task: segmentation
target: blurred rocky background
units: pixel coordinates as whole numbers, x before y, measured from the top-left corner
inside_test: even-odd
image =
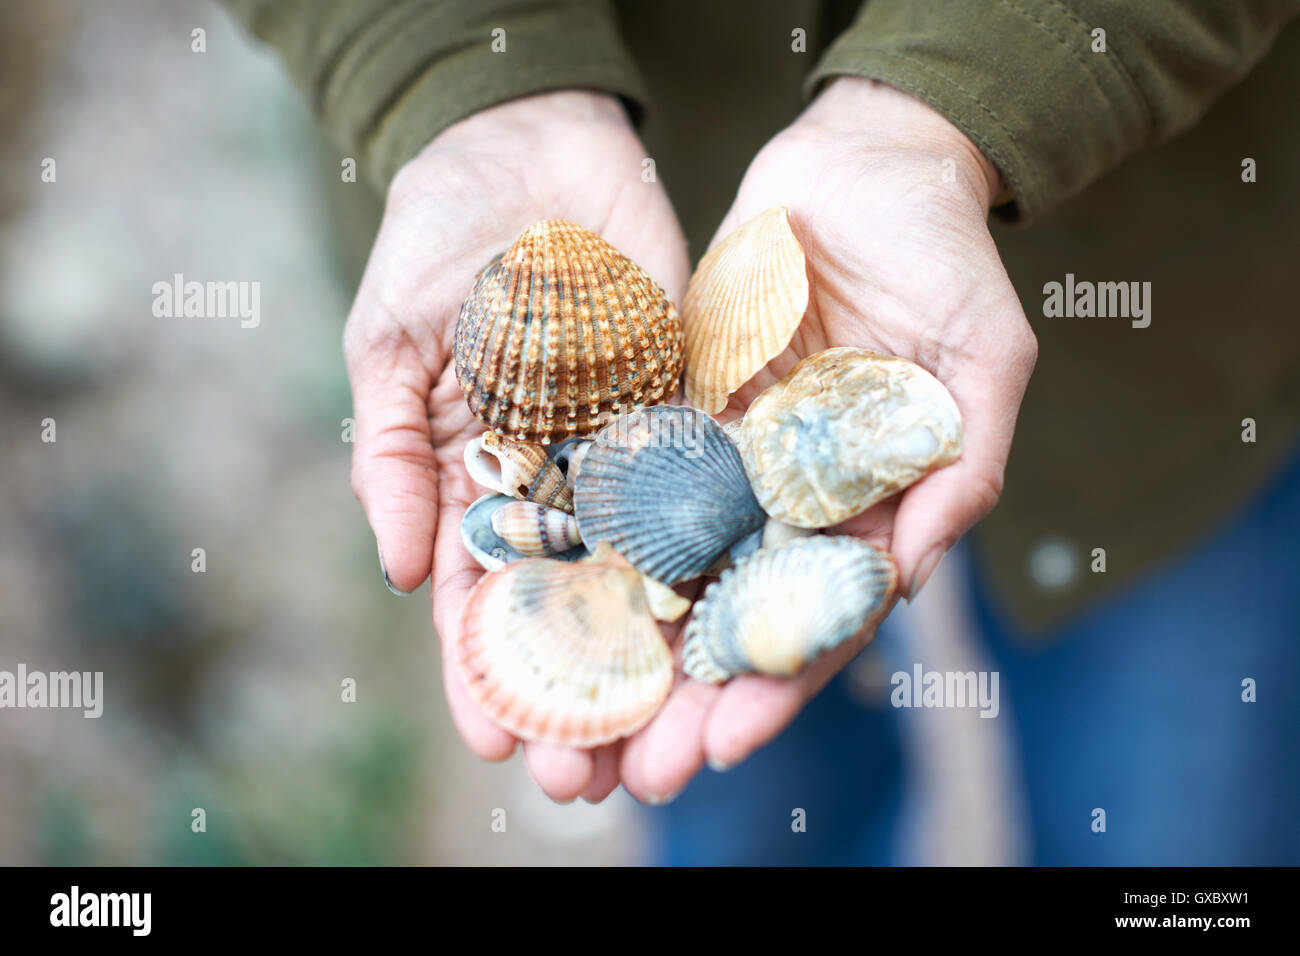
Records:
[[[277,62],[239,33],[220,6],[198,0],[8,0],[0,6],[0,394],[0,669],[104,671],[104,714],[98,721],[71,710],[0,710],[0,864],[501,863],[636,862],[645,851],[638,817],[622,792],[600,807],[552,805],[532,786],[519,758],[498,766],[480,764],[461,747],[445,715],[426,587],[399,600],[382,587],[374,542],[348,485],[350,399],[340,351],[341,329],[364,250],[339,238],[373,231],[375,211],[359,184],[346,184]],[[245,329],[237,318],[155,318],[152,285],[178,273],[188,280],[260,282],[261,322]],[[192,810],[206,811],[206,833],[191,831]],[[206,53],[191,52],[194,29],[205,30]],[[344,679],[356,680],[356,703],[343,702]],[[506,833],[492,831],[497,808],[506,810]],[[45,419],[54,419],[56,442],[42,441]],[[54,159],[55,182],[42,182],[45,159]],[[191,570],[197,548],[204,549],[206,572]]]

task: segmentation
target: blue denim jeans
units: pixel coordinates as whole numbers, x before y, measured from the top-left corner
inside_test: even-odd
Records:
[[[1028,846],[1027,862],[1044,865],[1237,865],[1300,864],[1300,454],[1271,485],[1223,528],[1175,562],[1049,635],[1019,636],[990,600],[976,567],[968,575],[977,636],[1000,679],[1002,708],[1014,714],[1012,746],[1020,764],[1023,813],[1016,822]],[[910,798],[899,722],[905,711],[865,704],[843,675],[828,686],[777,741],[725,774],[704,771],[672,805],[647,811],[655,862],[665,864],[888,864],[901,862],[897,833]],[[792,807],[806,811],[806,832],[791,827]],[[1107,813],[1104,834],[1091,827],[1095,807]],[[1245,678],[1256,682],[1256,702],[1242,701]],[[885,627],[877,643],[895,639]]]

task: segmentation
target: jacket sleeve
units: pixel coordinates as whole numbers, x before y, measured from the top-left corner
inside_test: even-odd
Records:
[[[296,84],[303,89],[328,136],[345,154],[356,158],[361,175],[382,192],[397,169],[447,126],[484,108],[523,95],[564,88],[585,88],[620,95],[635,112],[645,100],[643,82],[618,33],[615,16],[606,0],[225,0],[226,5],[252,33],[278,50]]]
[[[831,45],[808,79],[809,96],[826,77],[848,74],[877,79],[924,99],[965,132],[1002,171],[1015,201],[997,211],[1008,219],[1031,219],[1076,193],[1137,150],[1161,142],[1190,127],[1222,92],[1245,76],[1265,54],[1284,23],[1300,13],[1299,0],[895,0],[867,0],[855,23]]]

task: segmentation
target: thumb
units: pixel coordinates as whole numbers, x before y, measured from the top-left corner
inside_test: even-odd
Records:
[[[353,395],[356,436],[352,466],[352,489],[362,505],[377,542],[382,572],[390,589],[405,594],[417,588],[430,573],[438,504],[437,465],[431,441],[428,404],[432,378],[421,354],[399,329],[393,334],[375,334],[366,328],[366,318],[353,316],[344,335],[344,348]]]
[[[925,477],[902,495],[895,518],[892,545],[899,569],[901,595],[909,599],[915,596],[945,554],[959,538],[993,509],[999,499],[1020,403],[1036,359],[1036,344],[1016,301],[1017,323],[989,323],[994,328],[1024,330],[1009,334],[1003,341],[980,347],[978,360],[960,360],[945,381],[963,416],[963,451],[958,461]]]

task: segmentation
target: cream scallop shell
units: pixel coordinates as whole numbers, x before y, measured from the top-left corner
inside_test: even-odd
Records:
[[[685,386],[688,403],[712,414],[722,411],[730,395],[787,347],[807,308],[809,289],[804,251],[790,228],[786,206],[776,206],[745,223],[706,253],[692,277],[683,306],[685,333]]]
[[[453,655],[458,672],[470,697],[493,721],[521,739],[575,747],[593,747],[630,735],[646,723],[665,701],[673,682],[673,659],[655,620],[642,576],[611,548],[603,547],[591,557],[571,564],[538,557],[509,564],[482,577],[467,599]]]

